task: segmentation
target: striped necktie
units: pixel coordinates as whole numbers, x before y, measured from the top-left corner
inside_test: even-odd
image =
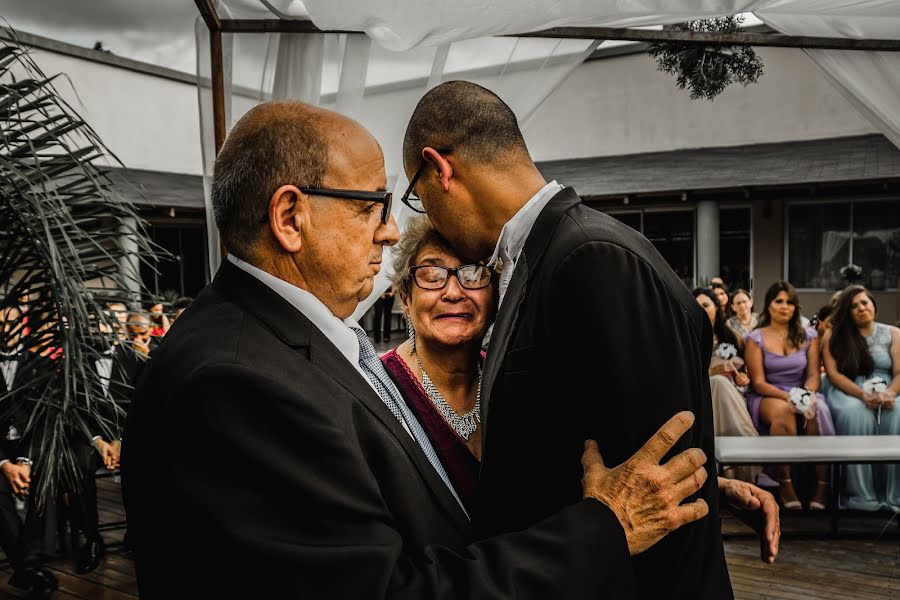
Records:
[[[423,428],[406,403],[385,369],[383,364],[367,334],[360,328],[352,327],[359,341],[359,365],[386,406],[407,430],[423,451],[429,462],[446,485],[465,513],[465,511],[461,501]]]

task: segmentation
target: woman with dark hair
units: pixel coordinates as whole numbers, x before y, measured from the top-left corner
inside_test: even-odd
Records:
[[[748,394],[748,409],[759,433],[773,435],[834,435],[834,428],[828,407],[818,390],[820,382],[819,365],[819,348],[816,331],[801,325],[799,300],[796,290],[790,283],[779,281],[770,286],[765,295],[764,308],[760,315],[759,326],[748,335],[745,354],[753,391]],[[781,498],[785,508],[796,509],[802,506],[792,483],[790,465],[781,465],[779,479]],[[814,510],[823,510],[827,501],[828,472],[826,465],[817,465],[818,485],[809,506]],[[792,388],[806,388],[811,404],[806,410],[806,415],[796,413],[791,398]]]
[[[834,417],[837,433],[845,435],[900,435],[900,407],[895,407],[895,398],[900,389],[900,329],[876,321],[876,303],[874,298],[862,285],[851,285],[843,291],[831,319],[832,327],[825,335],[823,345],[825,368],[830,384],[827,399]],[[877,510],[884,507],[900,512],[900,466],[859,464],[846,466],[846,502],[850,508],[864,510]],[[880,384],[874,383],[876,378],[882,379]]]
[[[698,288],[693,291],[694,297],[709,317],[713,330],[712,356],[709,369],[709,375],[714,421],[714,431],[716,436],[759,436],[747,410],[746,401],[738,387],[746,387],[750,382],[744,368],[742,340],[726,325],[723,312],[713,290]],[[736,478],[750,481],[754,481],[759,468],[740,468],[736,472]]]
[[[731,306],[730,305],[730,299],[727,287],[723,283],[715,282],[710,284],[709,289],[714,293],[718,303],[722,310],[726,318],[730,318],[734,314]]]

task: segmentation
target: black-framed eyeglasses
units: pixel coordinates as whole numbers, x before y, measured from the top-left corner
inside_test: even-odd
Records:
[[[392,201],[393,193],[388,191],[371,191],[340,189],[299,187],[298,189],[307,195],[328,197],[346,200],[364,201],[382,203],[381,220],[382,224],[387,224],[391,215]],[[268,214],[261,221],[261,223],[268,222]]]
[[[428,290],[436,290],[443,289],[447,284],[451,275],[455,275],[460,285],[466,289],[473,290],[485,288],[492,282],[494,275],[494,270],[483,264],[470,264],[454,268],[432,265],[422,265],[410,267],[408,272],[418,287]]]
[[[423,157],[419,166],[410,182],[408,187],[401,199],[404,204],[414,211],[421,214],[427,213],[420,199],[413,194],[414,187],[424,171],[429,162]],[[451,152],[451,149],[435,149],[439,154],[447,154]]]

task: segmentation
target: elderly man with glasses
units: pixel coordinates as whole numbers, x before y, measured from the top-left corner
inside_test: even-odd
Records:
[[[124,495],[142,599],[185,597],[310,598],[598,598],[625,585],[628,547],[641,552],[676,527],[705,515],[703,504],[679,505],[702,482],[704,455],[697,450],[685,451],[661,467],[658,462],[692,422],[685,414],[669,423],[625,466],[609,470],[591,446],[569,484],[582,489],[584,498],[525,531],[476,541],[468,515],[425,433],[386,372],[369,339],[350,317],[359,302],[370,294],[386,247],[398,242],[380,147],[368,132],[351,119],[297,102],[279,101],[254,107],[236,124],[216,160],[211,190],[217,224],[229,254],[214,278],[165,337],[139,382],[128,418],[122,460]],[[533,480],[525,476],[510,493],[510,502],[533,492]],[[627,524],[624,530],[610,504]]]

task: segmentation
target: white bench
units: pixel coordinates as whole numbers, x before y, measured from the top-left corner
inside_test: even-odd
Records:
[[[831,496],[831,533],[837,533],[839,508],[838,504],[841,485],[837,466],[845,464],[900,463],[900,435],[886,436],[772,436],[750,437],[715,437],[715,455],[720,474],[723,466],[801,463],[831,464]]]
[[[900,435],[896,436],[772,436],[750,437],[715,437],[715,451],[716,459],[720,465],[749,465],[795,463],[849,464],[856,463],[900,463]]]

